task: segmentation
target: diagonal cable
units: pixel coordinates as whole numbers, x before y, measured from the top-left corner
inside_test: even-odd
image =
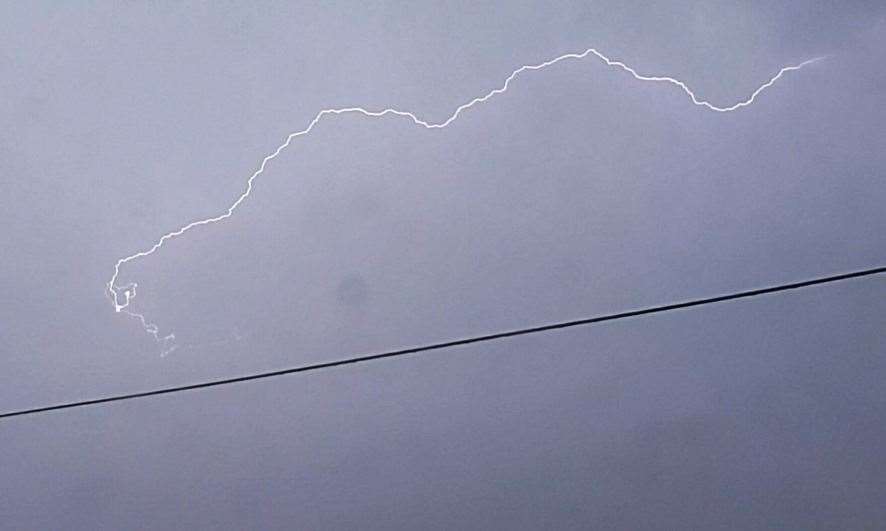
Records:
[[[292,374],[324,370],[340,366],[391,358],[514,337],[641,316],[754,297],[886,273],[886,266],[855,271],[847,273],[716,296],[581,319],[470,337],[397,350],[278,370],[192,384],[65,403],[7,412],[0,414],[0,419],[117,402],[216,387]]]

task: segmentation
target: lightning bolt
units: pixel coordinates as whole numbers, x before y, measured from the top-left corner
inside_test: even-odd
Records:
[[[623,70],[639,81],[665,83],[677,86],[690,98],[693,104],[713,112],[726,113],[751,105],[762,92],[770,87],[786,73],[797,70],[825,58],[825,56],[813,58],[794,65],[783,67],[772,77],[756,89],[745,99],[724,108],[698,98],[686,83],[672,77],[643,75],[621,61],[611,59],[594,48],[590,48],[580,53],[568,53],[537,64],[521,66],[512,72],[500,87],[457,107],[451,115],[442,122],[434,123],[424,120],[412,112],[390,108],[375,110],[359,107],[330,108],[319,111],[304,129],[290,133],[274,151],[264,157],[259,166],[247,180],[245,189],[224,212],[216,216],[191,222],[162,236],[148,248],[116,260],[113,274],[105,287],[116,312],[125,314],[138,320],[146,332],[152,336],[161,346],[163,356],[176,349],[174,333],[162,336],[157,325],[147,321],[144,315],[130,310],[129,306],[136,295],[137,283],[132,283],[120,286],[116,284],[122,266],[135,260],[149,256],[161,249],[165,243],[197,227],[217,223],[231,217],[234,213],[252,193],[255,181],[265,170],[268,163],[275,158],[297,138],[308,135],[324,117],[345,114],[360,114],[367,117],[378,118],[390,115],[406,118],[416,125],[428,129],[441,129],[450,125],[465,111],[507,91],[515,79],[524,72],[541,70],[566,60],[579,60],[593,56],[611,67]]]

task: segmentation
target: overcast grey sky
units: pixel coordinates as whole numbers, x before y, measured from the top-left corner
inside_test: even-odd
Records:
[[[879,2],[696,2],[651,6],[643,2],[372,4],[287,4],[187,3],[115,6],[98,3],[5,4],[0,15],[0,175],[4,192],[0,198],[0,411],[242,374],[762,286],[886,264],[886,105],[886,8]],[[231,528],[379,529],[448,528],[872,528],[884,519],[886,408],[886,282],[876,277],[806,291],[261,383],[0,422],[0,527],[12,529]],[[121,283],[140,283],[133,307],[176,338],[177,350],[165,357],[136,321],[115,313],[103,290],[117,259],[143,249],[181,224],[225,211],[265,155],[327,107],[404,108],[441,122],[460,104],[497,87],[515,68],[590,47],[646,73],[681,78],[702,98],[723,106],[744,99],[782,67],[825,54],[827,59],[786,75],[748,107],[728,114],[708,113],[670,85],[643,83],[594,59],[567,62],[517,78],[507,93],[471,110],[445,130],[426,131],[398,118],[333,117],[271,161],[248,202],[226,222],[195,230],[121,271]]]

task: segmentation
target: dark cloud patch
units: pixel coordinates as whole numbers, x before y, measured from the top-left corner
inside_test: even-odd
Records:
[[[344,305],[358,307],[363,306],[368,302],[370,290],[366,282],[362,276],[355,274],[344,277],[338,284],[336,291],[336,298],[338,302]]]

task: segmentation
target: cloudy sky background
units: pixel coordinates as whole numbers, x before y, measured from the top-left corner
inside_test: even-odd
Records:
[[[4,6],[0,24],[0,112],[8,126],[1,131],[0,404],[2,411],[242,374],[762,286],[886,264],[886,134],[886,10],[878,4],[691,2],[659,7],[620,2],[492,5],[455,5],[224,6],[216,4],[110,7],[97,4]],[[11,528],[405,528],[672,527],[865,527],[886,517],[879,501],[886,477],[883,467],[886,283],[873,277],[795,293],[241,386],[0,422],[0,522]],[[783,77],[751,107],[729,114],[708,113],[671,86],[640,82],[591,58],[520,76],[508,93],[467,112],[446,130],[424,131],[399,118],[332,117],[273,161],[234,219],[187,234],[146,259],[125,266],[120,280],[140,282],[134,307],[176,337],[180,347],[166,358],[135,321],[114,313],[103,291],[116,259],[144,248],[182,223],[223,212],[263,157],[323,108],[355,105],[409,109],[433,122],[445,119],[456,106],[499,85],[514,68],[593,46],[645,73],[679,77],[701,96],[723,106],[743,99],[783,66],[826,54],[828,59]]]

